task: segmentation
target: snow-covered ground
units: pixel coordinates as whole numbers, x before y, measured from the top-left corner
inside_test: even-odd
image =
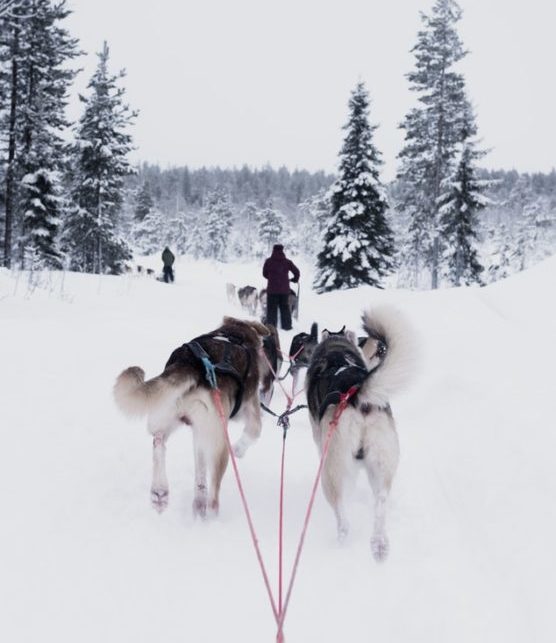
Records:
[[[150,506],[151,441],[142,422],[125,420],[115,408],[110,392],[117,374],[127,365],[140,364],[150,377],[160,372],[173,347],[218,325],[223,313],[242,314],[226,301],[225,282],[261,287],[260,267],[250,264],[224,266],[181,260],[173,287],[136,274],[117,277],[54,274],[30,288],[28,276],[0,271],[0,487],[4,493],[0,542],[0,640],[9,643],[236,642],[274,642],[275,627],[231,470],[224,476],[219,519],[204,523],[193,519],[191,511],[193,467],[190,436],[185,429],[171,437],[168,452],[170,507],[160,516]],[[370,491],[362,475],[348,507],[352,533],[342,546],[336,543],[333,515],[319,491],[285,627],[287,643],[370,642],[531,643],[556,641],[554,598],[556,579],[556,374],[556,257],[532,269],[487,288],[414,293],[366,288],[320,296],[311,294],[309,268],[302,265],[301,315],[295,330],[307,330],[314,319],[323,327],[358,327],[361,309],[378,302],[394,302],[412,319],[420,340],[423,366],[412,388],[393,402],[403,456],[390,498],[387,525],[391,548],[389,559],[381,566],[373,560],[369,545],[372,515]],[[239,464],[274,588],[277,580],[277,517],[281,434],[271,417],[265,415],[263,435]],[[295,415],[287,442],[286,537],[286,577],[289,573],[318,460],[306,414]],[[284,400],[277,392],[272,407],[283,410]],[[292,332],[281,336],[287,349]],[[241,428],[232,422],[233,438]]]

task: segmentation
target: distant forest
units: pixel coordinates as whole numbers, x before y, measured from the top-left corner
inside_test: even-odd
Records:
[[[150,208],[158,213],[154,223],[159,228],[148,235],[142,248],[144,252],[155,252],[165,243],[172,243],[178,251],[195,252],[199,228],[211,207],[210,202],[214,194],[225,194],[234,230],[239,230],[238,237],[242,237],[246,226],[257,224],[263,212],[275,212],[284,219],[283,240],[291,245],[292,250],[314,257],[319,247],[318,232],[310,233],[321,213],[325,216],[329,207],[328,194],[336,176],[323,172],[291,171],[284,167],[277,169],[267,166],[256,170],[246,166],[235,169],[209,168],[191,169],[186,166],[162,169],[156,164],[143,163],[134,175],[126,177],[125,216],[132,228],[146,190],[152,200]],[[479,169],[479,177],[488,184],[485,194],[489,204],[479,213],[480,226],[479,243],[483,260],[489,271],[491,281],[529,266],[556,251],[556,172],[527,174],[515,171]],[[402,237],[408,224],[396,206],[403,189],[403,181],[395,180],[386,185],[390,207],[388,217],[397,237]],[[247,243],[235,242],[227,258],[263,255],[269,248],[263,244],[258,243],[254,234],[247,234]],[[246,219],[252,209],[253,220]]]
[[[459,63],[468,53],[456,29],[462,13],[456,0],[435,0],[428,14],[421,12],[421,28],[413,45],[414,67],[406,76],[415,101],[399,125],[406,135],[398,155],[397,180],[382,182],[382,154],[375,144],[371,94],[361,80],[351,93],[336,174],[270,167],[233,169],[177,167],[163,169],[155,164],[132,165],[129,157],[135,148],[132,131],[139,111],[126,103],[125,71],[112,71],[108,42],[99,43],[97,66],[80,98],[81,112],[76,122],[68,122],[66,110],[83,51],[64,23],[71,12],[66,0],[0,0],[0,265],[8,269],[68,269],[82,272],[119,274],[130,269],[137,256],[159,252],[168,244],[176,253],[223,262],[264,257],[278,240],[286,246],[290,255],[306,255],[316,266],[314,289],[318,292],[368,285],[419,288],[490,283],[529,266],[556,251],[556,172],[529,174],[481,169],[487,150],[481,148],[476,114]]]
[[[312,173],[305,170],[297,170],[291,171],[284,167],[277,169],[267,166],[260,169],[253,169],[245,165],[238,169],[207,168],[189,169],[187,165],[163,170],[156,164],[142,163],[135,175],[129,176],[126,183],[131,199],[143,184],[149,184],[155,203],[164,213],[169,214],[184,207],[203,208],[207,203],[207,198],[212,192],[220,190],[225,192],[233,206],[240,208],[250,201],[260,208],[265,207],[271,199],[274,206],[286,214],[293,215],[300,204],[327,188],[333,183],[335,176],[321,171]]]

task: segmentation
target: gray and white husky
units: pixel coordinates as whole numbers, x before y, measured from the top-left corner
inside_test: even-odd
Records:
[[[322,340],[315,349],[308,370],[305,385],[313,436],[321,454],[340,396],[355,385],[358,389],[339,418],[338,426],[333,435],[322,473],[322,489],[335,514],[339,540],[344,539],[348,532],[345,505],[346,492],[358,470],[365,469],[374,495],[374,526],[371,542],[372,553],[377,561],[383,561],[388,554],[389,544],[385,529],[386,502],[399,461],[399,443],[393,416],[389,402],[390,396],[403,388],[413,374],[415,359],[413,335],[407,322],[398,311],[390,307],[383,307],[364,312],[362,319],[367,341],[359,342],[355,333],[348,331],[341,334],[333,334],[323,331]]]

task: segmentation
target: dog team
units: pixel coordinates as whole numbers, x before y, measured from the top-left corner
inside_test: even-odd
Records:
[[[263,322],[225,317],[219,327],[176,348],[170,356],[161,374],[147,381],[140,366],[129,367],[118,376],[114,389],[117,406],[130,417],[147,417],[147,427],[153,439],[153,465],[151,500],[155,509],[162,511],[167,507],[169,490],[165,461],[168,438],[180,426],[188,426],[193,434],[194,468],[193,513],[202,518],[218,514],[220,486],[229,458],[223,426],[205,375],[205,362],[212,363],[226,418],[242,420],[244,427],[241,436],[233,447],[234,455],[241,458],[262,433],[261,402],[270,403],[275,379],[283,362],[276,326]],[[319,342],[317,323],[313,324],[309,333],[299,333],[292,340],[289,354],[291,375],[297,387],[302,369],[306,369],[305,390],[314,441],[321,454],[328,430],[341,396],[349,390],[356,390],[338,421],[322,471],[322,489],[335,515],[338,537],[342,541],[348,533],[345,503],[350,483],[359,470],[363,469],[368,478],[374,497],[374,525],[370,543],[373,555],[378,562],[386,558],[389,547],[385,527],[386,503],[399,460],[398,436],[389,402],[391,395],[402,389],[410,377],[414,360],[410,328],[401,313],[389,306],[363,312],[362,321],[364,336],[358,337],[353,331],[323,331]]]

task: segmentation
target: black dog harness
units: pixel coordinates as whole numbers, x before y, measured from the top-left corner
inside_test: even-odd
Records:
[[[207,334],[198,337],[191,341],[183,345],[183,347],[188,347],[192,353],[201,363],[204,368],[206,363],[210,363],[217,374],[225,375],[230,377],[235,381],[237,388],[234,405],[231,413],[230,418],[237,414],[241,406],[244,392],[244,381],[249,371],[251,364],[251,357],[249,352],[243,344],[242,338],[229,334],[224,335],[220,334]],[[203,346],[203,341],[208,339],[221,341],[225,343],[223,358],[218,363],[214,363],[212,359]],[[232,346],[240,348],[245,352],[247,359],[247,364],[243,376],[235,369],[231,361],[231,350]]]
[[[333,351],[327,355],[327,367],[318,374],[316,385],[317,389],[316,393],[319,404],[319,422],[330,405],[337,405],[342,397],[353,387],[360,388],[373,371],[368,371],[361,360],[352,355],[347,355],[342,351]],[[351,405],[355,407],[357,393],[348,400]]]

